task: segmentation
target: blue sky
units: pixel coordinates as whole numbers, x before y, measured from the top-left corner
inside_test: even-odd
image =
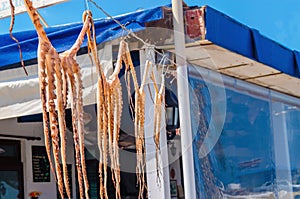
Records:
[[[274,40],[291,49],[300,51],[300,0],[287,0],[285,1],[279,0],[201,0],[186,0],[185,2],[189,5],[208,5],[218,10],[240,22],[250,27],[257,29],[264,35]],[[50,26],[80,21],[82,13],[85,8],[85,0],[69,0],[68,2],[59,4],[48,8],[40,9],[40,13],[46,20]],[[171,3],[171,0],[109,0],[95,0],[95,2],[112,15],[116,15],[134,11],[138,9],[152,7]],[[14,31],[24,30],[33,28],[30,20],[26,13],[17,16],[16,19]],[[9,28],[9,18],[0,20],[0,33],[7,33]],[[92,11],[95,18],[106,17],[90,2],[89,7]]]

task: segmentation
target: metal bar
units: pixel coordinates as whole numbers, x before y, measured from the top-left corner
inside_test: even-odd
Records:
[[[44,25],[47,29],[49,26],[47,22],[46,21],[39,12],[37,9],[36,12],[38,15],[41,21]]]
[[[174,32],[175,48],[177,68],[178,101],[179,103],[180,125],[181,133],[182,157],[183,171],[184,182],[184,186],[185,198],[190,199],[196,198],[195,180],[194,167],[192,143],[192,132],[191,125],[190,106],[188,81],[187,66],[185,51],[185,40],[183,20],[183,13],[182,0],[172,0],[173,23],[174,27]]]
[[[35,141],[34,140],[40,141],[41,139],[41,137],[27,136],[22,136],[14,135],[0,134],[0,137],[12,138],[23,139]]]

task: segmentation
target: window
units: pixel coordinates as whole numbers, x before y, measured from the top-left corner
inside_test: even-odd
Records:
[[[21,162],[20,153],[20,143],[19,141],[9,140],[0,140],[0,162],[5,162],[5,164],[0,164],[0,198],[3,199],[14,199],[23,198],[23,167]]]
[[[255,85],[231,78],[225,76],[221,76],[224,84],[221,84],[211,76],[204,72],[198,75],[190,71],[189,82],[191,87],[192,127],[194,138],[193,144],[196,186],[198,198],[218,198],[236,196],[252,196],[264,198],[288,197],[292,195],[296,196],[300,190],[300,159],[298,154],[299,150],[300,132],[299,128],[300,114],[300,103],[299,99],[295,98],[260,87]],[[218,135],[217,130],[216,126],[220,116],[224,116],[224,123]],[[221,112],[213,113],[213,106],[225,106],[224,113]],[[202,145],[208,151],[207,155],[201,155],[201,149]],[[217,135],[216,143],[207,138],[215,135]],[[216,95],[220,90],[224,90],[224,96]],[[211,120],[217,121],[211,125]]]

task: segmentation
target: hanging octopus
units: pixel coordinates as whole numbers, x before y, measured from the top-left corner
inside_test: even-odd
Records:
[[[24,0],[27,11],[36,29],[39,38],[38,51],[38,61],[40,92],[42,104],[43,120],[45,143],[47,153],[51,168],[56,177],[59,191],[61,198],[64,198],[63,193],[63,188],[65,188],[68,198],[71,198],[71,194],[67,170],[66,155],[66,134],[65,111],[67,104],[67,97],[70,86],[73,133],[76,163],[78,178],[80,198],[89,198],[88,193],[88,183],[86,169],[84,149],[84,134],[82,92],[82,84],[80,68],[75,58],[78,51],[84,39],[85,35],[92,25],[92,16],[85,12],[85,19],[83,27],[74,45],[68,50],[62,53],[58,54],[48,38],[41,24],[35,8],[30,0]],[[63,174],[61,174],[61,170],[59,153],[61,156]],[[54,163],[52,162],[51,153],[51,145],[54,158]]]
[[[137,162],[136,171],[137,179],[139,187],[139,194],[138,198],[140,199],[144,198],[143,195],[146,188],[145,175],[145,156],[146,152],[145,145],[145,137],[144,133],[145,123],[145,94],[144,89],[146,82],[147,77],[149,74],[149,69],[152,63],[150,61],[146,61],[143,77],[140,87],[138,83],[137,77],[130,54],[127,43],[125,43],[125,50],[122,54],[124,57],[124,61],[126,66],[125,75],[126,80],[127,84],[128,93],[130,93],[130,74],[132,78],[134,86],[135,93],[134,110],[134,124],[135,128],[136,150]],[[161,122],[162,104],[164,96],[164,77],[162,77],[161,87],[162,88],[158,89],[154,78],[152,78],[155,88],[155,96],[154,129],[154,140],[156,147],[156,158],[157,172],[157,176],[159,179],[159,148],[160,130]]]
[[[106,187],[107,187],[107,165],[108,163],[107,158],[108,150],[107,152],[108,136],[108,116],[107,111],[108,112],[107,100],[109,96],[107,92],[108,87],[106,79],[100,61],[98,57],[96,40],[95,39],[95,31],[93,21],[92,23],[92,31],[88,30],[87,32],[88,44],[88,52],[92,54],[91,58],[96,66],[98,74],[97,87],[97,95],[96,99],[97,103],[97,124],[98,128],[97,132],[98,136],[99,160],[99,174],[100,186],[99,188],[100,198],[108,198]]]
[[[98,146],[100,153],[99,162],[100,194],[100,198],[108,199],[107,189],[106,191],[107,183],[107,179],[108,155],[111,163],[112,177],[116,191],[116,198],[121,199],[120,186],[120,173],[119,150],[118,144],[119,140],[119,133],[121,121],[122,109],[123,105],[122,94],[122,90],[120,82],[118,75],[122,67],[122,60],[124,59],[122,55],[125,47],[124,43],[121,42],[119,50],[119,54],[115,70],[114,70],[113,74],[108,77],[105,76],[97,54],[97,47],[95,39],[95,34],[93,29],[92,32],[88,31],[87,36],[88,36],[89,50],[92,54],[93,61],[96,65],[98,73],[97,92],[97,102],[98,134]]]
[[[148,61],[146,62],[142,82],[140,87],[138,83],[137,77],[134,66],[132,60],[130,56],[130,52],[128,48],[128,44],[126,42],[125,51],[122,53],[125,59],[126,71],[125,77],[126,77],[128,93],[130,93],[130,73],[133,80],[134,88],[135,92],[134,111],[134,124],[136,147],[136,155],[137,161],[136,170],[137,180],[139,187],[139,194],[138,199],[143,198],[143,195],[146,188],[145,175],[144,176],[145,170],[145,156],[146,152],[145,147],[145,137],[144,133],[145,117],[145,95],[144,88],[149,69],[151,63]]]

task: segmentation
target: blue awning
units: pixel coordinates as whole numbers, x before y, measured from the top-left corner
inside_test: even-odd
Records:
[[[76,23],[47,28],[45,30],[52,44],[57,50],[58,52],[62,52],[70,48],[76,40],[79,33],[82,27],[82,22]],[[126,26],[130,31],[136,32],[145,29],[145,23],[148,22],[158,20],[163,18],[163,11],[162,7],[157,7],[155,8],[138,11],[116,17],[116,19]],[[0,70],[3,70],[11,68],[11,65],[20,62],[18,45],[11,39],[9,34],[0,35],[1,46],[0,47]],[[94,20],[96,35],[97,35],[96,39],[98,44],[104,42],[126,35],[126,31],[123,31],[121,27],[112,20],[110,19],[98,19]],[[25,31],[12,34],[19,40],[21,47],[24,61],[35,59],[37,55],[38,38],[35,30],[31,30],[29,31]],[[86,47],[86,41],[84,41],[82,47]]]
[[[206,39],[220,46],[254,60],[272,67],[282,72],[295,77],[300,78],[300,53],[296,51],[293,51],[270,39],[266,37],[259,33],[259,31],[248,27],[212,8],[207,6],[205,15],[206,27]]]
[[[300,78],[300,52],[293,51],[266,37],[260,34],[259,31],[248,27],[242,24],[220,12],[206,5],[205,21],[206,27],[206,39],[215,44],[249,58],[267,65],[289,75]],[[82,27],[82,23],[73,23],[54,27],[46,28],[47,34],[58,53],[69,49],[76,39]],[[145,23],[148,22],[162,19],[164,16],[162,7],[151,8],[153,9],[142,10],[116,17],[116,18],[129,29],[135,32],[145,29]],[[16,66],[14,64],[19,63],[19,51],[16,43],[10,38],[9,34],[0,35],[1,46],[0,47],[0,70],[8,69]],[[98,44],[107,41],[115,39],[126,34],[112,19],[95,19],[95,25]],[[20,42],[24,61],[35,59],[37,54],[37,49],[38,39],[35,30],[19,32],[13,34]],[[86,42],[84,42],[82,47],[86,47]]]

